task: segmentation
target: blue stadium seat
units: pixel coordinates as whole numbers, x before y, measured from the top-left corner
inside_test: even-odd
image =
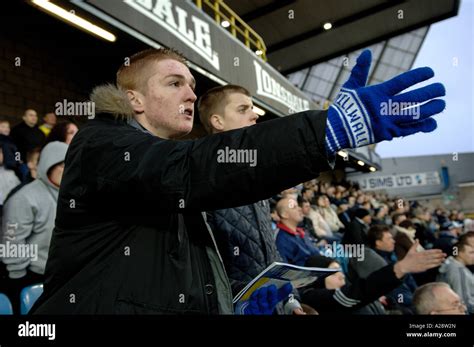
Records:
[[[20,312],[22,315],[26,315],[39,297],[42,294],[43,290],[43,284],[37,284],[35,285],[29,286],[22,289],[20,296]]]
[[[13,313],[13,311],[11,303],[9,299],[5,294],[1,293],[0,294],[0,315],[12,315]]]

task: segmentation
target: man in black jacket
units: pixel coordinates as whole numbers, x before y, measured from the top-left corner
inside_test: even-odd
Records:
[[[38,121],[38,117],[36,111],[32,109],[27,109],[24,113],[22,117],[23,121],[19,124],[14,127],[11,132],[11,136],[16,145],[17,146],[21,156],[21,161],[26,162],[26,157],[28,152],[36,148],[40,148],[44,145],[45,139],[45,134],[41,131],[37,125]]]
[[[338,99],[339,106],[326,111],[307,111],[288,117],[191,141],[175,141],[192,130],[195,100],[194,79],[181,56],[168,49],[156,50],[152,49],[135,54],[117,73],[117,87],[109,85],[96,88],[91,95],[97,115],[74,137],[67,154],[63,179],[59,195],[56,224],[53,234],[45,276],[44,292],[31,311],[38,314],[201,313],[233,313],[231,290],[212,234],[201,211],[220,209],[250,204],[317,176],[319,172],[330,168],[329,160],[340,147],[356,147],[422,131],[433,131],[436,123],[430,116],[444,110],[444,102],[431,102],[416,122],[397,117],[381,117],[378,103],[404,99],[398,92],[434,75],[429,67],[411,71],[383,84],[365,87],[370,63],[370,52],[362,55],[345,87],[349,88],[343,99]],[[252,166],[240,162],[218,163],[218,151],[226,149],[258,150],[258,165]],[[409,100],[421,102],[444,94],[444,88],[432,92],[404,93]],[[341,124],[351,119],[355,123],[345,128]],[[358,97],[358,104],[343,102]]]
[[[367,236],[371,221],[371,217],[370,213],[367,209],[361,208],[357,208],[354,213],[353,219],[346,230],[342,239],[342,243],[347,244],[359,244],[366,245],[368,241]]]

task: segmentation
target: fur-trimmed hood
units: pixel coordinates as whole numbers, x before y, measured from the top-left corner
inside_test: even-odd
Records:
[[[114,85],[110,84],[95,87],[90,95],[90,100],[94,103],[95,107],[95,114],[106,113],[111,114],[120,119],[129,119],[133,117],[134,113],[133,109],[125,92]]]

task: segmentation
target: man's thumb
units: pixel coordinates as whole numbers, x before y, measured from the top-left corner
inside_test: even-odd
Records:
[[[358,58],[356,64],[352,70],[349,79],[344,83],[343,87],[347,88],[352,89],[363,87],[366,85],[367,81],[372,58],[371,50],[364,50]]]

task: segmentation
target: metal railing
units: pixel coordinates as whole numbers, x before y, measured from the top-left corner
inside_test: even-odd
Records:
[[[233,36],[244,43],[246,46],[265,61],[267,61],[266,54],[267,47],[259,34],[258,34],[246,23],[226,4],[221,0],[194,0],[197,7],[206,12],[203,8],[203,5],[207,6],[206,8],[214,15],[214,19],[218,25],[228,29]],[[229,24],[226,26],[222,25],[225,20]]]

